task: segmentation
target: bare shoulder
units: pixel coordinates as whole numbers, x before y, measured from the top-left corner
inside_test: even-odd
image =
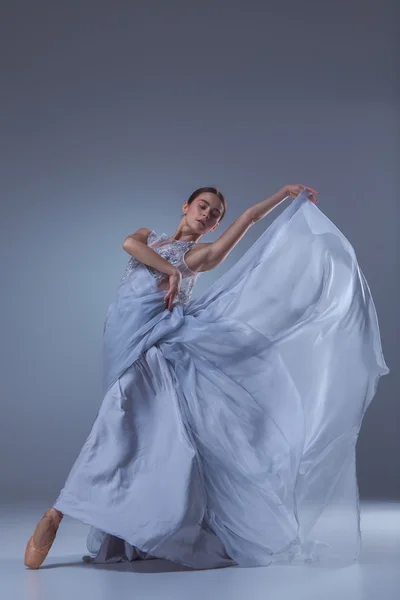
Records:
[[[191,270],[201,272],[212,270],[223,262],[232,250],[239,242],[251,226],[253,225],[254,221],[250,212],[246,210],[243,214],[238,217],[214,242],[208,243],[199,243],[187,253],[187,258],[186,262]]]
[[[126,237],[124,241],[124,245],[128,240],[133,239],[135,239],[142,242],[146,244],[149,236],[152,231],[151,229],[145,228],[140,228],[133,233]]]

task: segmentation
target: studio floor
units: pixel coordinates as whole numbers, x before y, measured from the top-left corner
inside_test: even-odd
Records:
[[[0,547],[0,599],[5,600],[78,600],[82,599],[97,600],[153,599],[194,600],[206,599],[251,600],[314,600],[398,600],[400,596],[400,503],[363,503],[361,517],[363,536],[362,552],[358,563],[344,568],[327,568],[303,566],[282,566],[247,568],[231,568],[202,571],[193,571],[166,561],[154,560],[108,565],[90,565],[81,560],[87,552],[85,544],[88,527],[66,516],[49,555],[39,571],[31,571],[23,566],[23,556],[26,543],[36,523],[47,507],[2,506],[0,517],[1,542]]]

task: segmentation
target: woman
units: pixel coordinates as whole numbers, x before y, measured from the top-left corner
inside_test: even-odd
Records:
[[[226,211],[226,200],[216,188],[197,189],[183,206],[183,216],[173,237],[142,228],[125,240],[123,246],[131,257],[104,324],[103,367],[104,399],[90,434],[79,455],[55,504],[46,512],[26,546],[25,565],[39,569],[51,546],[64,513],[92,526],[87,543],[95,562],[161,557],[194,568],[267,565],[274,562],[354,560],[359,546],[359,513],[355,463],[355,447],[363,416],[375,392],[379,377],[388,372],[381,349],[377,317],[369,289],[349,242],[316,206],[318,191],[299,185],[289,185],[247,210],[213,243],[199,243],[201,237],[217,228]],[[287,197],[296,198],[232,268],[195,300],[189,299],[198,275],[219,265],[253,224],[264,217]]]

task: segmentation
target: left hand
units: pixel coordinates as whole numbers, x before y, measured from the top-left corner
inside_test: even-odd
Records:
[[[312,202],[316,203],[318,202],[317,195],[319,195],[319,192],[308,186],[306,186],[299,184],[290,184],[283,187],[287,195],[289,195],[292,197],[296,197],[305,189],[310,192],[312,192],[310,197],[309,198]]]

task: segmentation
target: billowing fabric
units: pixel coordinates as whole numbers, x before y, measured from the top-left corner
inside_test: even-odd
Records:
[[[332,564],[352,562],[358,555],[360,540],[358,493],[355,464],[355,447],[363,416],[377,389],[379,377],[389,372],[383,357],[376,311],[368,286],[349,241],[303,192],[279,215],[237,263],[195,299],[175,304],[171,312],[165,309],[164,290],[157,289],[157,279],[145,268],[136,268],[123,280],[108,313],[104,334],[104,399],[91,432],[54,507],[92,526],[87,544],[96,562],[161,557],[195,568],[267,565],[273,563],[304,562]]]

